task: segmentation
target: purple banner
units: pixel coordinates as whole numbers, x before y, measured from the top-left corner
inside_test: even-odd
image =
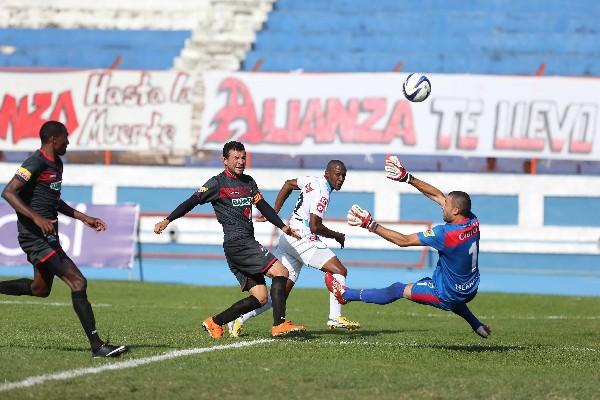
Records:
[[[105,220],[107,227],[106,231],[96,232],[79,221],[59,213],[59,233],[61,246],[78,266],[103,268],[107,267],[118,268],[132,268],[139,215],[139,205],[95,205],[80,203],[70,205],[82,213]],[[25,255],[19,246],[17,238],[17,215],[10,205],[3,203],[0,207],[0,265],[23,265],[28,263]]]

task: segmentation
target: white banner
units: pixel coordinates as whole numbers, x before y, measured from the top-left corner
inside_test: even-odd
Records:
[[[86,70],[87,71],[26,73],[20,72],[0,72],[0,150],[33,150],[40,147],[39,129],[45,120],[59,120],[68,127],[71,150],[148,150],[166,152],[176,149],[189,150],[191,133],[191,98],[193,83],[191,77],[184,73],[173,71],[130,71]]]
[[[410,103],[403,97],[402,84],[407,74],[402,73],[352,74],[301,74],[208,72],[204,75],[205,103],[199,147],[218,150],[228,140],[241,140],[250,151],[291,154],[375,154],[382,153],[541,158],[556,159],[600,160],[600,147],[598,135],[598,110],[600,106],[600,79],[586,78],[430,74],[432,93],[423,103]]]

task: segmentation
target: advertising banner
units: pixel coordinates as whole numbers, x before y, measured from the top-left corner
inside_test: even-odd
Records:
[[[191,100],[193,81],[189,74],[173,71],[131,71],[87,70],[71,72],[0,72],[0,150],[34,150],[40,147],[39,129],[45,120],[59,120],[65,124],[69,132],[70,150],[138,150],[168,152],[177,149],[189,150],[191,132]]]
[[[411,103],[403,96],[402,85],[407,73],[349,73],[345,74],[249,73],[208,72],[204,74],[205,103],[199,147],[220,150],[226,141],[241,140],[250,151],[289,154],[414,154],[444,156],[513,157],[589,160],[600,160],[598,113],[600,106],[600,79],[588,78],[428,74],[432,87],[431,97],[420,103]]]
[[[80,203],[82,204],[69,204],[74,208],[88,215],[99,218],[106,222],[108,228],[102,232],[97,232],[85,225],[80,221],[59,214],[59,235],[62,248],[77,265],[83,267],[91,267],[132,268],[139,216],[139,205],[94,205]],[[19,245],[17,238],[17,216],[14,210],[6,203],[1,203],[0,208],[0,265],[22,265],[29,264]]]

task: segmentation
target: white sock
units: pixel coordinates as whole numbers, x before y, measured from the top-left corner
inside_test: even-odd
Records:
[[[259,308],[251,311],[241,316],[241,322],[244,323],[251,318],[261,314],[268,310],[272,307],[271,299],[270,295],[269,295],[267,303]]]
[[[329,310],[329,319],[333,320],[340,316],[341,316],[341,304],[339,304],[335,297],[332,293],[330,293],[329,304],[330,305]],[[345,278],[343,275],[337,274],[333,274],[333,277],[339,282],[343,285],[345,286]]]

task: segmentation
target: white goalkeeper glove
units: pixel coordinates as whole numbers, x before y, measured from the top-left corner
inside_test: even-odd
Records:
[[[368,229],[371,233],[375,230],[378,224],[372,217],[369,211],[362,209],[359,205],[354,204],[349,210],[347,214],[347,221],[349,225],[354,226],[359,226]]]
[[[409,173],[396,156],[391,156],[385,160],[385,165],[386,177],[389,179],[400,182],[410,183],[412,179],[412,175]]]

